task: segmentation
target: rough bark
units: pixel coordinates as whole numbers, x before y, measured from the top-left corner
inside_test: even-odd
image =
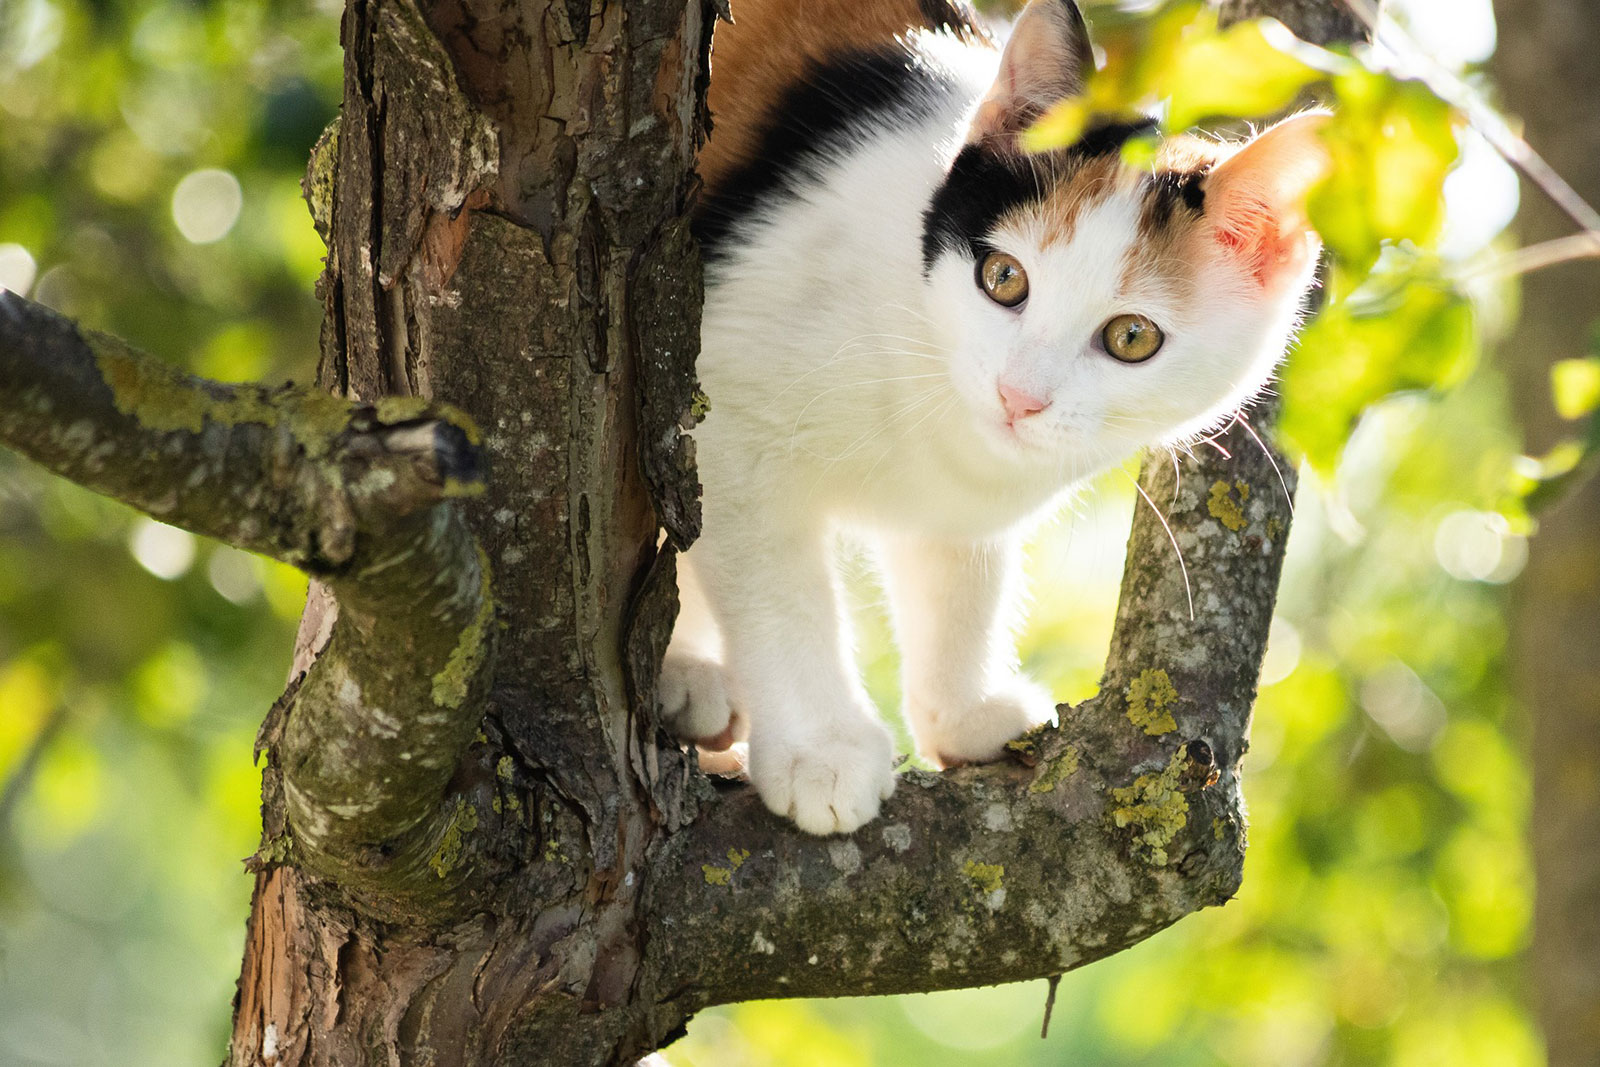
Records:
[[[1531,720],[1534,799],[1531,833],[1537,884],[1532,970],[1551,1064],[1560,1067],[1592,1064],[1600,1045],[1600,764],[1600,483],[1592,481],[1540,520],[1539,535],[1530,541],[1529,561],[1514,590],[1512,649],[1516,688]],[[1600,111],[1593,105],[1600,91],[1600,9],[1584,0],[1498,0],[1495,6],[1502,33],[1494,69],[1509,109],[1523,117],[1525,136],[1589,203],[1600,203]],[[1518,326],[1504,345],[1518,420],[1527,430],[1530,452],[1540,453],[1571,432],[1552,410],[1549,365],[1592,351],[1594,322],[1600,319],[1600,264],[1582,260],[1525,277]],[[1517,227],[1523,244],[1572,233],[1572,221],[1526,182]]]
[[[414,554],[350,572],[280,552],[327,583],[314,599],[296,658],[306,672],[267,717],[262,847],[229,1058],[230,1064],[622,1064],[666,1043],[706,1004],[756,997],[926,990],[1057,974],[1123,948],[1237,889],[1245,839],[1238,773],[1289,525],[1291,484],[1243,429],[1179,466],[1162,456],[1147,464],[1140,485],[1167,515],[1139,508],[1102,693],[1024,741],[1003,765],[906,776],[881,818],[851,837],[815,839],[770,816],[745,786],[714,787],[657,727],[653,683],[675,610],[674,551],[694,539],[699,519],[690,441],[700,300],[699,263],[684,220],[702,117],[711,1],[350,0],[343,23],[347,86],[340,119],[315,150],[306,189],[330,252],[320,291],[327,307],[319,379],[343,412],[383,411],[466,411],[479,427],[489,474],[481,497],[395,513],[394,528],[421,532]],[[237,542],[235,532],[169,508],[165,517]],[[134,421],[128,432],[220,433],[206,420],[176,429]],[[284,435],[265,414],[248,421],[262,450]],[[357,530],[389,528],[353,505]],[[276,413],[287,395],[248,393]],[[360,478],[331,484],[355,501]]]
[[[684,218],[699,130],[711,9],[703,3],[525,3],[352,0],[343,23],[347,78],[341,120],[316,153],[306,186],[330,246],[321,383],[357,398],[413,393],[460,404],[483,427],[489,489],[468,511],[492,567],[499,651],[478,739],[457,771],[450,796],[451,830],[429,860],[452,890],[426,915],[395,922],[297,865],[260,872],[230,1062],[320,1064],[432,1059],[440,1063],[523,1062],[613,1063],[653,1046],[686,1016],[641,989],[641,894],[664,835],[693,814],[691,759],[659,739],[653,717],[655,665],[675,608],[671,547],[695,536],[699,505],[687,440],[700,300],[699,270]],[[269,831],[280,813],[270,792],[264,810]]]
[[[291,808],[294,833],[276,831],[264,845],[264,855],[295,860],[335,879],[375,909],[400,907],[413,890],[437,898],[442,889],[424,862],[450,823],[434,810],[476,724],[495,637],[485,623],[491,608],[482,556],[453,499],[481,489],[473,425],[450,408],[401,397],[354,405],[315,389],[222,385],[181,374],[109,337],[82,331],[46,308],[0,291],[0,440],[51,470],[167,521],[303,568],[333,589],[345,611],[321,658],[298,678],[263,727],[263,743],[276,753],[269,779]]]
[[[1154,509],[1141,505],[1131,534],[1115,629],[1099,696],[1060,711],[1061,726],[1040,730],[1014,745],[1015,762],[949,773],[907,772],[879,819],[850,837],[815,839],[769,817],[748,790],[720,795],[663,852],[649,910],[654,975],[663,994],[696,1004],[769,997],[924,991],[1056,975],[1132,945],[1198,908],[1223,903],[1238,889],[1244,846],[1244,820],[1238,773],[1289,526],[1291,481],[1280,483],[1273,460],[1241,429],[1220,439],[1233,458],[1215,453],[1176,464],[1163,454],[1146,463],[1140,485],[1168,516],[1172,538]]]
[[[1364,23],[1347,5],[1345,0],[1218,0],[1223,25],[1246,19],[1266,17],[1276,18],[1300,38],[1315,44],[1330,45],[1364,39],[1366,35]],[[1374,8],[1381,5],[1382,0],[1371,0]]]

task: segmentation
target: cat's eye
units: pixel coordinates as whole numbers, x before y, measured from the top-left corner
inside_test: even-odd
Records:
[[[1100,335],[1101,344],[1108,354],[1121,361],[1129,363],[1139,363],[1149,359],[1159,351],[1165,340],[1163,332],[1147,317],[1135,314],[1125,314],[1114,317],[1105,324]]]
[[[990,252],[978,263],[977,278],[978,284],[992,300],[1005,307],[1016,307],[1027,298],[1029,290],[1027,276],[1020,262],[1014,257],[1002,252]]]

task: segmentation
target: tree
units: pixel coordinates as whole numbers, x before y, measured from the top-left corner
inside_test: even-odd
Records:
[[[291,684],[262,727],[264,833],[230,1057],[232,1063],[499,1062],[623,1063],[665,1043],[704,1005],[763,996],[909,991],[1056,975],[1119,950],[1236,890],[1244,841],[1238,767],[1288,528],[1287,499],[1250,488],[1276,485],[1271,456],[1234,441],[1234,459],[1149,464],[1140,481],[1167,514],[1140,511],[1101,694],[1019,747],[1015,763],[935,775],[911,771],[880,819],[850,838],[811,839],[771,819],[746,789],[716,790],[655,725],[653,683],[674,610],[673,557],[697,531],[691,444],[699,274],[685,220],[714,9],[709,3],[485,6],[356,0],[346,9],[344,113],[314,152],[306,189],[329,248],[319,389],[226,387],[190,378],[16,296],[0,299],[0,440],[59,473],[173,523],[294,564],[316,577]],[[1350,32],[1337,4],[1297,2],[1274,8],[1309,38]],[[1229,16],[1256,15],[1274,5],[1229,4]]]
[[[1542,519],[1513,607],[1513,648],[1519,695],[1530,712],[1535,786],[1531,831],[1538,886],[1532,967],[1551,1064],[1590,1063],[1600,1042],[1600,923],[1596,919],[1595,855],[1600,854],[1600,816],[1594,802],[1593,783],[1600,780],[1600,684],[1596,653],[1600,622],[1600,487],[1592,479]],[[1496,3],[1502,27],[1515,27],[1501,45],[1495,70],[1508,103],[1525,118],[1529,140],[1548,147],[1548,160],[1590,204],[1600,195],[1600,121],[1588,102],[1600,84],[1592,58],[1600,42],[1600,16],[1591,5],[1553,0]],[[1550,400],[1550,364],[1593,351],[1596,273],[1592,259],[1528,277],[1523,285],[1522,312],[1505,349],[1517,412],[1532,444],[1543,450],[1563,433]],[[1526,243],[1556,239],[1572,231],[1572,220],[1537,189],[1528,188],[1520,215],[1520,236]],[[1564,86],[1562,93],[1549,93],[1552,83]]]

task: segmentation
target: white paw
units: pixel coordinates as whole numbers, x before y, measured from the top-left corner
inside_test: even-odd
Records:
[[[1024,676],[1014,676],[976,704],[964,708],[942,707],[922,709],[920,714],[913,712],[919,749],[924,757],[944,767],[995,761],[1002,756],[1005,744],[1055,717],[1055,705],[1048,692]]]
[[[699,769],[706,775],[726,778],[748,780],[748,744],[744,742],[735,742],[726,749],[716,750],[700,749],[697,754]]]
[[[658,691],[662,717],[667,729],[680,739],[700,743],[711,749],[726,749],[733,739],[735,717],[729,699],[722,665],[712,660],[670,652],[664,658]]]
[[[825,734],[805,740],[788,737],[753,737],[750,747],[749,776],[770,811],[790,819],[802,830],[817,835],[851,832],[873,819],[894,789],[893,742],[887,730],[874,719],[852,715],[851,719],[836,724]]]

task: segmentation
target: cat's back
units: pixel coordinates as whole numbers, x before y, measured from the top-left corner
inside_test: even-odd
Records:
[[[966,38],[981,39],[985,36],[970,8],[961,0],[734,0],[734,24],[719,24],[714,37],[708,102],[712,117],[712,133],[700,156],[699,171],[709,193],[716,195],[739,171],[758,163],[770,131],[779,119],[786,100],[818,70],[846,58],[894,48],[897,41],[919,30],[944,30]]]

